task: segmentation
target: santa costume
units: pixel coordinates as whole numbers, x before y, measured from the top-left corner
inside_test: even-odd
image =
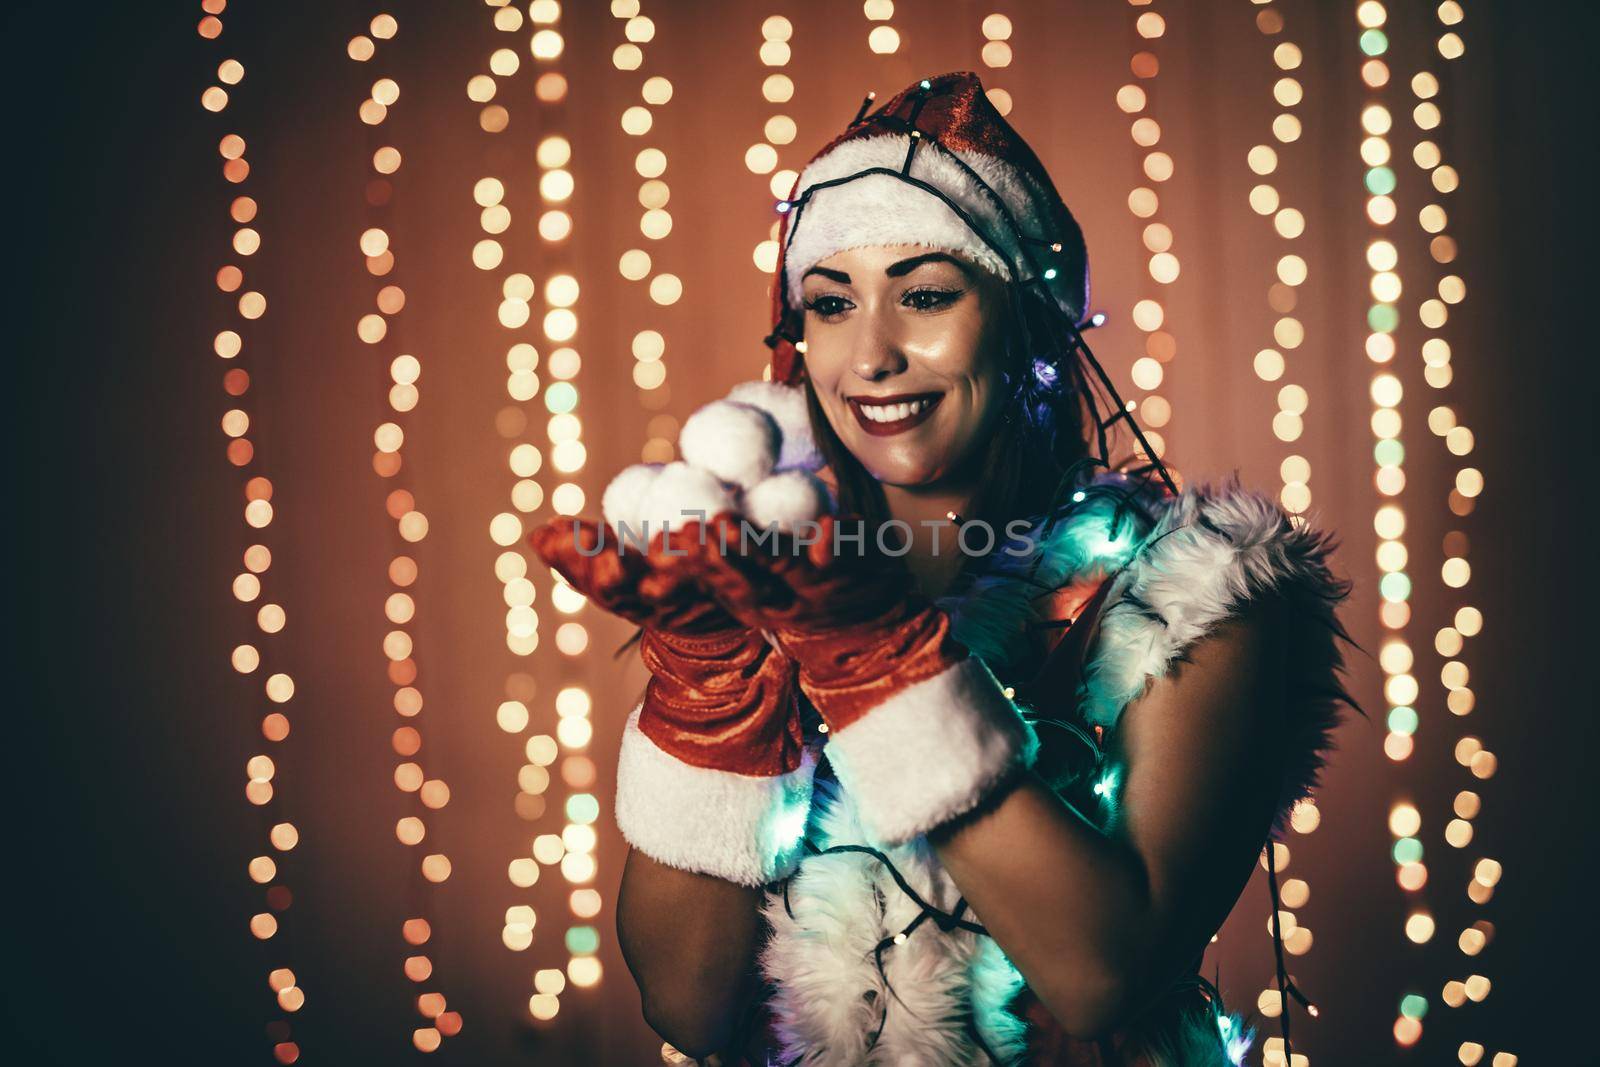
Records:
[[[1331,537],[1238,483],[1180,489],[1157,460],[1144,470],[1113,470],[1105,456],[1065,476],[1057,505],[965,562],[952,587],[934,601],[913,596],[884,568],[778,570],[799,592],[782,612],[752,606],[760,631],[690,597],[652,616],[641,605],[625,553],[579,561],[556,543],[576,526],[535,534],[538,552],[602,606],[641,622],[652,686],[629,717],[618,765],[617,821],[631,845],[663,863],[766,889],[759,967],[766,984],[741,1037],[748,1064],[1221,1065],[1240,1062],[1253,1032],[1194,967],[1128,1027],[1095,1041],[1073,1038],[1041,1005],[941,864],[927,833],[974,810],[1022,773],[1038,773],[1062,799],[1103,829],[1117,802],[1117,780],[1102,751],[1122,712],[1194,644],[1257,598],[1278,596],[1289,606],[1287,745],[1273,833],[1311,790],[1348,695],[1342,687],[1337,608],[1350,589],[1330,572]],[[1055,404],[1092,373],[1111,389],[1080,337],[1088,316],[1088,263],[1081,233],[1037,158],[988,100],[975,74],[959,72],[921,81],[855,121],[812,159],[779,209],[784,219],[774,285],[771,380],[745,383],[685,422],[677,463],[629,467],[604,494],[605,527],[585,526],[580,541],[678,521],[687,509],[723,530],[733,517],[792,531],[838,504],[821,480],[805,397],[800,275],[833,253],[863,246],[917,244],[961,255],[1005,280],[1038,329],[1071,338],[1017,391],[1017,405]],[[737,618],[744,576],[732,564],[689,550],[695,566],[649,578],[656,593],[680,579],[714,590]],[[1112,389],[1113,411],[1095,426],[1100,444],[1119,418],[1138,432]],[[1061,907],[1073,907],[1072,886],[1061,886]]]

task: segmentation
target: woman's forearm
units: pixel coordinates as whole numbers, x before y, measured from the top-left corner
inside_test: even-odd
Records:
[[[1031,774],[987,811],[937,830],[929,836],[941,860],[985,926],[1023,974],[1040,998],[1070,1031],[1088,1037],[1105,1028],[1120,1005],[1123,987],[1122,967],[1139,956],[1138,934],[1147,929],[1149,887],[1137,856],[1102,832]]]
[[[991,933],[1067,1029],[1087,1036],[1121,1024],[1183,972],[1225,918],[1248,880],[1265,841],[1281,784],[1282,634],[1289,628],[1278,602],[1259,602],[1188,649],[1181,668],[1157,680],[1122,713],[1107,743],[1106,814],[1104,831],[1032,773],[987,809],[929,835],[945,865]]]
[[[739,1023],[757,986],[755,957],[760,942],[762,889],[745,887],[719,878],[669,867],[632,848],[625,865],[617,907],[618,943],[640,989],[644,1015],[654,1030],[681,1052],[699,1057],[722,1051],[737,1035]]]

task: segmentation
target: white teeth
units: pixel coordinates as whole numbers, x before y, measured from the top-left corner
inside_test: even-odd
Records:
[[[862,404],[858,407],[869,420],[877,422],[888,423],[900,421],[920,412],[931,403],[928,399],[889,405],[872,405]]]

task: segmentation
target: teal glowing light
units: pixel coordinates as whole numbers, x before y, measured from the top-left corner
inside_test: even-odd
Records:
[[[1369,308],[1368,317],[1369,328],[1375,332],[1384,333],[1394,332],[1399,323],[1399,313],[1397,308],[1389,304],[1376,304]]]
[[[1073,493],[1071,498],[1074,503],[1082,503],[1086,498],[1086,494],[1084,491],[1080,490]]]
[[[1374,195],[1388,195],[1395,190],[1397,183],[1394,171],[1386,166],[1378,166],[1369,169],[1366,174],[1365,183],[1367,189]]]
[[[1391,709],[1387,719],[1388,728],[1390,732],[1409,735],[1415,732],[1419,723],[1419,718],[1416,711],[1412,707],[1406,706],[1398,706]]]
[[[1377,29],[1368,29],[1360,35],[1359,45],[1363,53],[1369,56],[1378,56],[1383,54],[1387,51],[1388,45],[1387,35],[1381,30]]]
[[[1405,459],[1404,447],[1398,439],[1390,438],[1379,441],[1374,447],[1374,457],[1378,466],[1392,467],[1401,465]]]
[[[1423,846],[1419,839],[1412,837],[1406,837],[1397,840],[1392,850],[1394,861],[1397,865],[1420,862],[1423,855]]]
[[[1428,1008],[1428,1000],[1421,995],[1412,993],[1403,997],[1400,1006],[1400,1012],[1403,1016],[1418,1020],[1422,1019],[1426,1015]]]
[[[1380,593],[1385,600],[1394,603],[1407,601],[1411,590],[1411,583],[1409,577],[1401,570],[1384,575],[1380,580],[1379,587]]]
[[[566,931],[565,944],[568,951],[574,955],[591,955],[598,951],[599,943],[599,933],[593,926],[572,926]]]
[[[1067,525],[1068,537],[1076,549],[1076,555],[1087,562],[1101,561],[1122,562],[1130,553],[1133,546],[1131,523],[1124,522],[1119,525],[1119,532],[1111,533],[1109,525],[1091,520]],[[1109,523],[1110,515],[1104,520]]]
[[[1053,268],[1047,268],[1043,273],[1044,278],[1047,280],[1053,280],[1057,275],[1057,269]]]
[[[1108,771],[1093,785],[1093,792],[1098,796],[1109,799],[1111,798],[1116,786],[1116,771]]]
[[[562,414],[570,412],[577,406],[578,396],[576,388],[570,382],[556,382],[547,387],[545,394],[545,403],[548,410],[555,414]]]
[[[574,823],[585,824],[593,823],[598,817],[599,805],[597,800],[592,794],[584,793],[575,793],[567,799],[565,809],[568,820]]]
[[[931,81],[927,79],[923,79],[920,83],[920,87],[923,89],[927,89],[931,88]]]
[[[1129,538],[1122,535],[1110,537],[1100,537],[1093,543],[1096,556],[1119,559],[1126,555],[1130,542]]]
[[[771,854],[778,855],[789,853],[805,832],[809,813],[809,805],[792,804],[782,809],[771,825],[773,837]]]
[[[1235,1014],[1219,1014],[1217,1018],[1218,1031],[1224,1043],[1228,1063],[1238,1067],[1242,1067],[1247,1053],[1253,1043],[1255,1031],[1245,1026],[1241,1015]]]

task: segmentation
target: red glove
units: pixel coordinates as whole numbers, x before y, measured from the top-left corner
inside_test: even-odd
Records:
[[[768,630],[799,666],[799,686],[824,719],[828,733],[827,754],[842,784],[861,801],[863,829],[883,844],[899,844],[977,806],[997,784],[1037,759],[1038,741],[988,667],[950,634],[950,617],[915,590],[913,577],[901,561],[858,550],[855,517],[821,518],[818,535],[808,546],[781,534],[771,545],[746,546],[735,523],[714,521],[700,554],[702,578],[733,617]]]
[[[644,627],[640,656],[651,674],[644,698],[628,719],[620,751],[616,811],[619,827],[633,846],[664,863],[756,887],[784,877],[798,865],[817,758],[803,743],[794,664],[758,630],[744,625],[719,607],[696,577],[700,529],[697,523],[654,536],[647,552],[619,544],[613,531],[592,521],[567,518],[552,521],[530,534],[529,542],[542,559],[600,607]]]

